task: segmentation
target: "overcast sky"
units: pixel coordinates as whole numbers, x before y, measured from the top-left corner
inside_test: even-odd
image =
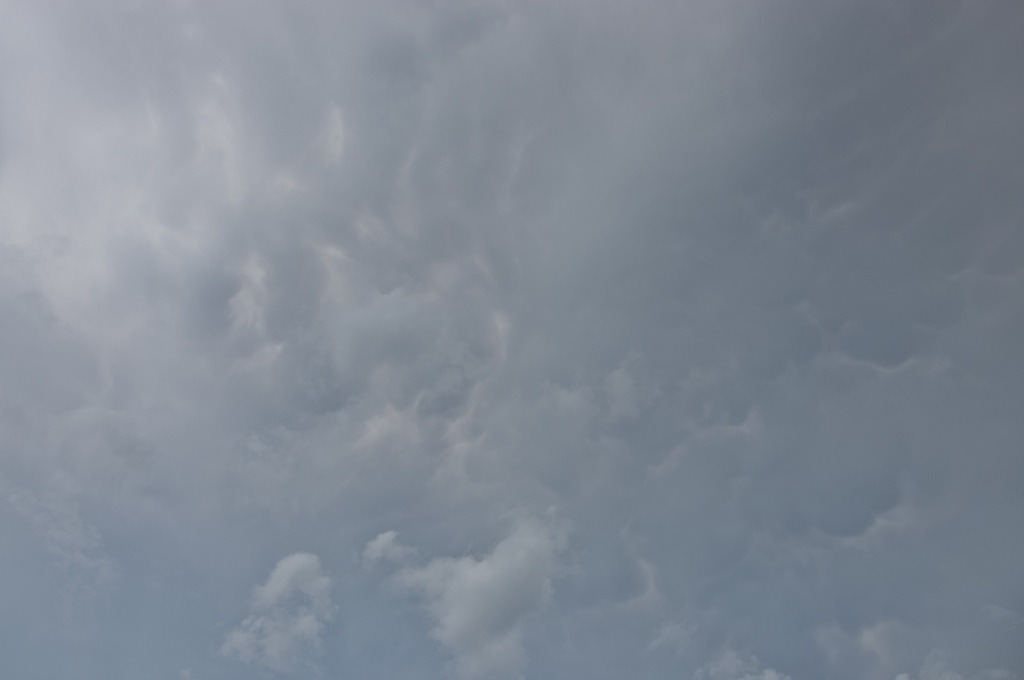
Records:
[[[0,0],[0,676],[14,680],[1018,680],[1024,676],[1024,9],[1019,0]]]

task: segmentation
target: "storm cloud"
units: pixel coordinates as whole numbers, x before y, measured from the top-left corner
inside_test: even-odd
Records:
[[[253,2],[0,0],[0,672],[12,678],[628,678],[718,680],[1007,680],[1024,676],[1024,45],[1024,5],[1013,0],[647,0],[426,0]]]

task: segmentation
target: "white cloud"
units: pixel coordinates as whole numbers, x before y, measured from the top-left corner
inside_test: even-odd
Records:
[[[321,647],[323,630],[336,612],[330,594],[330,579],[322,573],[319,557],[306,553],[296,553],[280,560],[265,583],[254,590],[251,614],[234,630],[228,634],[221,648],[222,655],[247,663],[258,663],[280,672],[294,671],[307,656]]]
[[[523,671],[526,661],[522,635],[526,619],[548,600],[557,559],[565,544],[565,529],[552,524],[535,521],[523,521],[485,557],[437,558],[423,566],[405,568],[395,576],[395,581],[400,587],[421,597],[434,621],[433,636],[455,654],[458,674],[465,678],[513,676]]]
[[[416,553],[415,549],[398,543],[396,531],[387,531],[378,535],[367,544],[363,552],[363,558],[369,565],[382,559],[392,562],[399,562]]]

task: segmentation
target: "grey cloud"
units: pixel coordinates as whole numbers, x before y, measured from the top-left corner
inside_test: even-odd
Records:
[[[755,659],[744,661],[733,650],[727,650],[717,659],[698,670],[694,676],[695,680],[789,680],[789,676],[779,673],[771,668],[762,670]]]
[[[963,676],[950,668],[945,654],[938,650],[932,650],[925,659],[917,676],[921,680],[963,680]],[[974,680],[1013,680],[1017,675],[1003,669],[986,669],[973,676]],[[907,674],[900,674],[895,680],[910,680],[911,676]]]
[[[31,492],[13,491],[6,499],[10,506],[28,522],[43,541],[63,573],[62,580],[72,596],[95,596],[97,589],[112,585],[117,577],[117,566],[105,553],[97,530],[82,520],[80,510],[73,502],[55,498],[41,499]]]
[[[507,537],[495,546],[492,552],[482,557],[437,558],[421,566],[404,568],[393,578],[398,587],[421,597],[434,621],[433,636],[456,655],[456,666],[460,676],[472,678],[520,676],[524,671],[526,659],[522,639],[524,620],[548,601],[559,554],[564,548],[564,529],[545,522],[521,520]]]
[[[0,468],[10,512],[0,517],[0,567],[20,576],[0,588],[0,612],[33,611],[30,624],[0,614],[0,653],[24,677],[107,678],[157,676],[246,677],[253,669],[216,654],[228,623],[244,620],[231,655],[305,674],[443,678],[450,657],[465,674],[661,679],[719,674],[888,680],[918,668],[933,648],[965,679],[996,667],[1020,675],[1022,425],[1024,311],[1019,68],[1024,15],[1014,2],[810,0],[655,2],[254,2],[250,4],[0,2]],[[240,609],[268,563],[306,549],[328,563],[336,611],[329,620],[296,580],[291,595],[262,610]],[[90,611],[61,619],[47,574],[65,562],[93,575],[117,565]],[[540,520],[508,526],[508,517],[542,517],[553,506],[573,529],[570,537]],[[269,649],[320,650],[316,667]]]
[[[371,564],[382,559],[394,562],[400,562],[414,554],[416,549],[401,544],[397,539],[397,531],[387,531],[380,534],[368,543],[363,552],[363,559]]]
[[[322,574],[319,557],[306,553],[297,553],[281,559],[274,568],[266,582],[255,589],[253,595],[252,613],[227,635],[220,650],[222,655],[248,663],[258,663],[280,672],[296,671],[305,656],[321,647],[324,626],[334,617],[335,607],[330,594],[330,579]]]

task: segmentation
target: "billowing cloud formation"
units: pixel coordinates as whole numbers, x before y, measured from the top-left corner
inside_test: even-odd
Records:
[[[558,555],[565,547],[564,529],[537,521],[521,521],[506,538],[496,545],[492,552],[482,557],[437,558],[422,566],[404,568],[394,578],[398,586],[422,597],[434,622],[433,636],[456,654],[458,674],[467,678],[490,677],[517,677],[524,671],[525,659],[522,638],[524,619],[549,600]]]
[[[378,0],[217,3],[145,0],[0,0],[0,620],[0,660],[11,677],[98,680],[156,677],[239,680],[276,668],[325,677],[436,679],[462,675],[664,680],[724,673],[852,680],[1024,671],[1024,494],[1024,197],[1024,4],[1010,0],[645,0]],[[294,560],[252,598],[269,565],[302,549],[324,561]]]
[[[306,553],[296,553],[280,560],[265,583],[254,590],[251,614],[235,629],[228,634],[221,648],[221,654],[248,663],[255,662],[281,672],[294,670],[307,654],[318,650],[321,645],[323,628],[334,616],[335,608],[330,595],[330,579],[322,573],[319,557]]]

